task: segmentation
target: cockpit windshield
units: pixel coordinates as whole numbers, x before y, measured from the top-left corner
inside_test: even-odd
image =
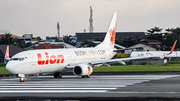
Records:
[[[25,59],[23,58],[11,58],[10,61],[23,61]]]

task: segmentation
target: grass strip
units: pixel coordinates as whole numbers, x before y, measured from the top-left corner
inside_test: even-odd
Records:
[[[4,67],[0,67],[0,75],[5,74],[13,74],[11,73]]]
[[[110,67],[106,66],[102,66],[95,68],[93,68],[93,72],[134,72],[138,71],[136,72],[151,71],[180,71],[180,62],[176,62],[173,61],[169,62],[163,65],[121,65],[115,64],[117,65],[113,65]],[[11,74],[7,69],[6,71],[5,65],[0,64],[0,75],[5,74]]]
[[[180,71],[180,64],[167,64],[163,65],[114,65],[110,67],[104,66],[103,66],[96,68],[93,69],[94,72],[124,72],[122,71],[126,72],[125,71],[129,72],[131,71],[133,72],[138,71],[136,72],[145,71]]]

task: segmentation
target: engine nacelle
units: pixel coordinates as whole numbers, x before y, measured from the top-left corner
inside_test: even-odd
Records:
[[[84,64],[80,64],[76,66],[75,66],[73,70],[73,72],[75,75],[82,76],[88,76],[93,72],[93,68],[89,65]]]

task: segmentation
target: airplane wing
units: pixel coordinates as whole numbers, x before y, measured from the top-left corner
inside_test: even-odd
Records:
[[[95,61],[90,63],[91,65],[102,64],[106,63],[106,64],[114,62],[126,61],[129,60],[142,59],[155,57],[165,58],[163,57],[171,54],[172,54],[173,51],[175,47],[177,40],[176,40],[170,52],[166,54],[162,55],[153,55],[149,56],[137,57],[127,58],[113,59],[109,60]]]
[[[150,58],[155,57],[159,57],[163,58],[165,56],[149,56],[145,57],[138,57],[126,58],[114,59],[101,61],[95,61],[90,63],[91,65],[102,64],[106,63],[107,64],[115,62],[128,61],[129,60],[142,59]]]
[[[143,57],[145,56],[141,57],[135,57],[125,58],[115,59],[107,60],[97,61],[93,61],[89,63],[84,63],[82,64],[96,65],[105,65],[110,66],[107,64],[114,63],[120,62],[120,63],[125,65],[124,61],[132,60],[139,59],[144,59],[148,58],[157,57],[164,58],[165,55],[161,55],[157,56],[156,55],[154,56],[149,56]],[[67,66],[65,67],[68,68],[73,68],[79,64],[80,64],[82,63],[77,63],[75,64],[70,64]]]
[[[101,65],[99,64],[105,65],[107,65],[110,66],[107,64],[117,62],[122,62],[120,63],[125,64],[123,61],[133,60],[138,59],[144,59],[148,58],[157,57],[163,58],[168,55],[172,54],[173,51],[175,47],[177,40],[176,40],[170,52],[166,54],[162,55],[153,55],[149,56],[135,57],[125,58],[115,59],[107,60],[97,61],[93,61],[89,63],[84,63],[82,64],[96,65]],[[81,64],[82,63],[78,63],[74,64],[70,64],[65,67],[68,68],[75,68],[73,67],[77,66],[77,64]]]

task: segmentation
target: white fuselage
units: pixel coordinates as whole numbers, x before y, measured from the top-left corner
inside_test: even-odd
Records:
[[[25,74],[30,74],[51,72],[54,73],[54,77],[56,78],[57,77],[56,73],[60,78],[59,74],[61,74],[60,72],[73,69],[73,73],[76,75],[89,77],[89,75],[93,72],[92,67],[101,65],[102,64],[107,64],[112,57],[117,53],[113,52],[115,50],[114,46],[115,44],[115,40],[117,21],[117,12],[115,12],[113,16],[109,27],[105,37],[102,43],[93,48],[82,48],[62,49],[48,49],[34,50],[21,52],[13,56],[6,66],[7,70],[14,74],[19,74],[17,75],[23,79],[19,81],[24,81]]]
[[[115,49],[97,48],[74,48],[70,49],[51,49],[33,50],[21,52],[13,56],[6,66],[7,70],[14,74],[32,74],[37,73],[56,72],[62,72],[65,68],[67,66],[70,64],[78,64],[83,63],[85,64],[93,61],[108,60],[112,58],[115,54],[113,51]]]

